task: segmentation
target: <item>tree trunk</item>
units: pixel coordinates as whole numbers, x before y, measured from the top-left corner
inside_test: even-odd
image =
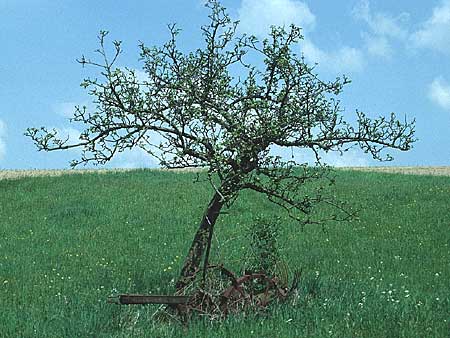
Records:
[[[176,288],[178,293],[182,292],[184,288],[190,284],[195,278],[196,274],[200,269],[201,260],[212,236],[213,228],[222,207],[224,203],[220,194],[216,192],[210,202],[205,212],[187,255],[179,278],[176,284]]]

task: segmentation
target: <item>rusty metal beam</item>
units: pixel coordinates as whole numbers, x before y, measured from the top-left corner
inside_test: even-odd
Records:
[[[109,297],[107,301],[109,303],[113,303],[121,305],[136,304],[165,304],[172,305],[185,304],[188,302],[189,296],[184,296],[162,295],[148,295],[126,294],[123,294],[112,297]]]

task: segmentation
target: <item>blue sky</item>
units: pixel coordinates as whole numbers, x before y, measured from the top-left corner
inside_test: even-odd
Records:
[[[309,62],[319,62],[317,70],[326,80],[345,73],[353,80],[340,98],[349,116],[358,108],[372,116],[387,115],[391,112],[417,120],[417,136],[419,140],[412,151],[405,153],[393,153],[395,160],[391,165],[450,165],[450,0],[409,1],[325,0],[304,1],[288,0],[222,0],[234,20],[241,20],[240,31],[263,37],[269,26],[294,23],[302,27],[305,38],[298,48]],[[168,37],[166,24],[176,22],[183,30],[179,43],[185,51],[201,46],[199,25],[206,23],[207,12],[200,0],[131,0],[126,2],[106,0],[93,1],[81,0],[0,0],[0,169],[67,168],[70,159],[77,157],[77,151],[45,153],[38,153],[30,140],[22,136],[27,127],[43,125],[56,128],[76,139],[81,127],[70,125],[68,119],[76,104],[89,104],[89,96],[79,85],[83,78],[90,75],[90,70],[82,68],[75,60],[82,55],[91,56],[98,46],[96,36],[100,30],[109,30],[111,39],[123,40],[124,53],[119,61],[120,65],[139,69],[138,43],[142,41],[149,46],[163,43]],[[110,167],[131,167],[154,166],[156,162],[137,150],[122,154],[111,163]],[[333,165],[377,165],[370,158],[356,151],[350,151],[346,156],[329,155],[324,158]]]

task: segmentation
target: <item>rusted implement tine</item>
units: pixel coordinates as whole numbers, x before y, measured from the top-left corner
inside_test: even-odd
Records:
[[[112,303],[121,305],[138,304],[165,304],[170,305],[187,304],[189,297],[187,296],[161,295],[145,295],[127,294],[123,294],[117,296],[109,297],[107,301],[108,303]]]

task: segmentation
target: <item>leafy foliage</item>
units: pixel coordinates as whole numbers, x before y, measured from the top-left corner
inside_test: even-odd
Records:
[[[356,121],[353,125],[345,120],[338,96],[350,81],[345,76],[331,81],[323,81],[294,49],[303,39],[299,26],[272,27],[268,38],[260,41],[254,35],[237,35],[238,22],[233,22],[217,0],[207,0],[206,5],[210,10],[210,23],[201,27],[205,46],[187,53],[180,50],[176,42],[181,30],[175,25],[169,25],[170,38],[164,45],[151,47],[140,44],[140,56],[147,79],[141,80],[133,70],[117,68],[116,63],[122,50],[120,41],[113,41],[114,53],[110,57],[106,50],[107,31],[100,32],[99,61],[82,57],[79,61],[82,65],[92,66],[99,70],[99,76],[85,79],[82,84],[93,98],[96,107],[92,112],[85,107],[78,107],[72,120],[85,126],[78,143],[72,144],[60,138],[55,130],[29,128],[26,133],[36,144],[39,150],[51,151],[82,147],[82,158],[73,161],[72,166],[89,163],[104,164],[120,152],[137,146],[158,159],[161,165],[168,168],[206,167],[210,181],[216,193],[208,207],[194,240],[187,260],[192,266],[182,273],[193,274],[197,269],[207,241],[206,265],[214,223],[223,205],[232,205],[241,190],[248,189],[266,195],[269,200],[279,205],[302,224],[318,223],[326,219],[345,219],[350,215],[330,195],[323,193],[323,187],[333,182],[328,168],[323,164],[319,154],[330,151],[343,152],[356,145],[376,159],[389,160],[393,158],[384,152],[385,147],[408,151],[414,141],[414,122],[400,122],[393,113],[389,118],[370,119],[362,112],[356,111]],[[315,155],[317,168],[271,155],[272,147],[305,149]],[[327,217],[312,217],[319,205],[333,206],[334,211]],[[315,188],[306,195],[304,187],[309,183]]]
[[[83,147],[83,155],[71,165],[92,162],[102,164],[107,162],[117,153],[137,146],[159,159],[161,164],[169,168],[190,167],[207,167],[210,174],[217,174],[220,179],[220,193],[227,202],[232,201],[241,189],[251,189],[262,193],[289,210],[296,209],[307,215],[311,207],[322,200],[319,193],[316,197],[300,198],[299,187],[307,181],[325,177],[326,173],[313,172],[305,166],[302,175],[293,174],[292,169],[297,163],[269,154],[272,146],[306,148],[316,155],[317,163],[321,164],[320,151],[344,151],[356,144],[377,159],[391,159],[381,153],[385,147],[409,150],[413,141],[414,123],[396,121],[395,116],[371,120],[363,112],[357,112],[356,126],[347,123],[343,118],[339,100],[335,98],[350,81],[346,77],[330,82],[320,80],[309,65],[294,52],[294,48],[303,38],[299,27],[272,27],[269,37],[261,41],[250,35],[236,36],[237,22],[233,22],[219,2],[212,0],[205,5],[211,9],[210,24],[201,28],[206,47],[185,54],[176,46],[180,30],[174,25],[169,26],[170,40],[161,47],[140,45],[140,56],[148,78],[141,82],[133,70],[126,70],[116,67],[115,63],[122,50],[120,41],[113,41],[115,52],[110,59],[105,49],[106,31],[99,35],[101,63],[82,57],[80,63],[100,68],[102,79],[88,78],[82,84],[94,98],[96,110],[91,112],[85,107],[78,107],[72,121],[86,125],[78,144],[68,144],[57,137],[56,131],[30,128],[27,133],[42,150],[66,149],[73,147]],[[261,60],[264,66],[259,68],[249,63],[246,59]],[[232,70],[240,67],[239,76],[234,76]]]
[[[250,251],[246,259],[246,270],[253,272],[263,272],[273,276],[276,272],[277,266],[281,260],[281,255],[278,242],[280,229],[280,220],[274,218],[270,219],[262,217],[257,217],[254,221],[252,225],[248,230],[248,235],[250,243]]]

